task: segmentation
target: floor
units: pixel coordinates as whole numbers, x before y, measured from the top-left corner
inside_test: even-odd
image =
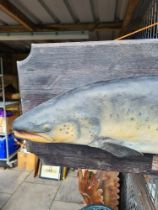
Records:
[[[83,204],[83,200],[78,190],[77,180],[75,171],[70,171],[66,179],[62,181],[49,180],[38,178],[34,178],[32,173],[22,170],[16,168],[12,169],[7,169],[5,170],[0,168],[0,210],[28,210],[32,209],[33,210],[77,210],[81,209],[84,205]]]

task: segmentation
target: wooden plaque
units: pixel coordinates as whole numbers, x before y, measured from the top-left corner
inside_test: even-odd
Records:
[[[131,77],[141,75],[158,75],[158,40],[128,40],[124,41],[108,41],[72,43],[33,44],[29,56],[23,61],[18,62],[18,69],[23,112],[24,112],[53,97],[69,90],[80,86],[98,81]],[[119,160],[102,151],[93,148],[70,145],[57,145],[55,144],[48,147],[48,144],[30,143],[29,149],[36,154],[47,163],[55,164],[59,165],[63,163],[66,166],[102,169],[109,170],[109,169],[136,173],[158,173],[158,170],[152,170],[152,155],[146,155],[143,157],[131,160]]]

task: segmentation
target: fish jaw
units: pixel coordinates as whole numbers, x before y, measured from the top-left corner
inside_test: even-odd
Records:
[[[31,141],[36,142],[47,143],[51,143],[53,142],[53,138],[52,138],[49,136],[45,134],[41,133],[32,133],[21,131],[14,131],[14,135],[17,139],[18,138]]]

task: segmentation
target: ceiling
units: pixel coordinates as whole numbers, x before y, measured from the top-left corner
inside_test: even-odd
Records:
[[[22,51],[29,50],[31,43],[43,42],[80,41],[80,39],[75,37],[58,39],[58,35],[66,32],[70,34],[74,31],[81,33],[86,31],[88,34],[88,40],[111,40],[117,38],[119,35],[124,34],[128,31],[132,18],[138,14],[139,8],[142,8],[142,4],[146,6],[151,0],[85,0],[18,0],[0,0],[0,36],[4,35],[11,40],[4,41],[2,37],[0,42],[3,47],[6,46],[11,49],[21,50]],[[33,35],[37,32],[41,34],[48,32],[55,32],[57,37],[51,40],[47,38],[35,39],[32,35],[32,40],[17,40],[12,41],[11,38],[14,33],[18,35],[25,34]]]

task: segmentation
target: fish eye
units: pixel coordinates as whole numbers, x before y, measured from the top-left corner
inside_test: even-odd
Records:
[[[51,129],[51,128],[50,124],[44,124],[42,127],[45,132],[49,132]]]

